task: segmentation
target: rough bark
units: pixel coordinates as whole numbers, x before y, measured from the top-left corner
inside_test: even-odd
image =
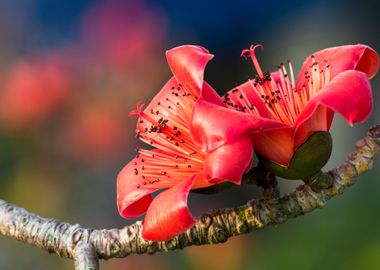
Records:
[[[43,218],[0,199],[0,233],[46,250],[51,253],[55,253],[62,257],[73,259],[75,263],[75,269],[99,269],[98,259],[105,259],[125,257],[131,254],[165,252],[190,246],[223,243],[230,237],[247,233],[263,228],[269,225],[280,224],[291,218],[299,216],[321,207],[332,197],[342,194],[345,189],[354,183],[357,176],[372,168],[374,156],[380,151],[380,125],[370,128],[367,136],[357,142],[355,151],[349,155],[343,164],[330,172],[320,174],[313,182],[327,178],[332,179],[332,185],[328,188],[318,189],[305,184],[300,186],[294,191],[282,197],[279,196],[276,179],[268,173],[248,174],[243,181],[247,183],[255,183],[263,188],[263,199],[253,200],[240,207],[221,209],[200,216],[193,227],[184,233],[168,241],[162,242],[145,241],[141,236],[142,226],[141,220],[121,229],[97,230],[84,228],[79,225],[73,225],[53,219]]]

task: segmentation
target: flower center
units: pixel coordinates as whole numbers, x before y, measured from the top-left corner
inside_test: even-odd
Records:
[[[134,173],[142,176],[142,185],[147,186],[154,185],[155,188],[160,187],[167,187],[173,185],[173,181],[182,181],[186,175],[199,173],[203,171],[203,163],[205,156],[198,145],[193,142],[189,128],[193,105],[197,97],[188,91],[180,84],[171,84],[169,95],[155,98],[146,110],[142,110],[143,104],[139,103],[136,110],[132,111],[130,115],[139,114],[138,124],[136,130],[136,135],[140,140],[156,147],[156,150],[137,149],[138,154],[138,158],[136,159]]]
[[[299,114],[310,99],[316,95],[330,80],[330,68],[326,60],[323,66],[316,62],[312,56],[312,64],[306,72],[302,75],[306,80],[301,89],[296,89],[293,68],[290,60],[287,61],[288,64],[289,74],[286,66],[282,62],[277,68],[277,72],[269,73],[262,70],[255,54],[255,49],[262,45],[252,45],[250,48],[242,51],[242,56],[251,58],[258,75],[253,80],[249,78],[248,82],[255,93],[244,91],[238,87],[230,92],[225,98],[225,103],[231,107],[232,106],[238,110],[244,111],[255,114],[259,114],[259,108],[254,106],[253,101],[255,98],[251,95],[256,95],[260,97],[262,101],[271,117],[287,124],[294,124]],[[233,101],[239,100],[238,103]]]

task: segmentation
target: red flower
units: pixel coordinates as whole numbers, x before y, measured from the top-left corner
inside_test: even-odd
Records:
[[[335,111],[338,112],[350,125],[366,120],[372,112],[372,95],[369,81],[377,72],[379,65],[379,57],[374,50],[364,45],[352,45],[329,48],[315,53],[306,59],[302,67],[297,81],[295,81],[291,62],[288,61],[289,71],[282,63],[276,72],[266,74],[262,71],[255,55],[255,49],[261,45],[257,45],[241,52],[244,57],[247,53],[253,62],[258,74],[255,78],[233,89],[226,95],[225,102],[231,107],[283,123],[285,127],[279,129],[253,134],[255,151],[265,157],[283,166],[287,166],[298,147],[308,139],[311,134],[317,131],[329,131]]]
[[[169,65],[174,75],[154,98],[144,111],[143,104],[138,104],[137,109],[131,113],[139,115],[136,132],[139,139],[155,147],[154,150],[137,149],[138,156],[126,165],[118,175],[117,184],[117,201],[120,214],[126,218],[134,218],[146,213],[142,235],[146,239],[158,241],[169,239],[183,232],[194,224],[194,220],[187,206],[187,198],[190,190],[207,187],[225,180],[239,184],[242,176],[249,168],[251,164],[253,152],[251,137],[250,133],[259,128],[277,126],[273,121],[256,117],[247,118],[244,114],[226,108],[218,94],[203,80],[204,69],[208,61],[213,57],[206,49],[196,46],[182,46],[170,50],[166,54]],[[151,194],[160,189],[168,189],[160,193],[153,201]]]

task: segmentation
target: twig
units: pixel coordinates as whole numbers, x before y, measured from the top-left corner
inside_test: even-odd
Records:
[[[327,200],[342,193],[349,186],[355,183],[355,178],[361,174],[372,168],[374,156],[380,151],[380,124],[369,130],[367,136],[357,142],[356,151],[350,154],[345,162],[337,168],[327,173],[323,173],[320,177],[333,176],[333,185],[328,189],[314,190],[307,185],[301,185],[294,191],[280,198],[275,178],[266,172],[263,177],[267,179],[267,183],[257,179],[252,181],[257,183],[264,188],[263,199],[250,201],[246,205],[234,208],[221,209],[203,215],[198,218],[194,227],[169,241],[161,242],[146,241],[141,237],[142,225],[141,220],[122,229],[98,230],[83,228],[79,225],[73,225],[53,219],[46,219],[4,201],[0,199],[0,233],[57,254],[62,257],[73,259],[77,270],[88,269],[99,270],[98,259],[105,259],[125,257],[131,254],[165,252],[190,246],[223,243],[230,237],[243,234],[263,228],[268,225],[279,224],[285,221],[324,206]],[[245,182],[249,183],[249,177],[245,177]]]

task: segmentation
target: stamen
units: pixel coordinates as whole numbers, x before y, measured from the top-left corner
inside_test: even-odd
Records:
[[[136,106],[137,107],[136,110],[132,110],[129,114],[129,115],[127,116],[132,117],[136,115],[139,115],[139,117],[142,111],[143,111],[142,109],[145,105],[145,103],[144,103],[140,101],[139,101]]]
[[[263,78],[264,76],[264,75],[261,68],[259,63],[255,55],[255,51],[258,47],[262,48],[263,46],[259,44],[255,44],[257,45],[252,45],[251,44],[250,49],[246,49],[242,51],[241,56],[245,58],[246,60],[249,56],[250,57],[257,72],[260,78]],[[247,55],[248,53],[248,57]]]
[[[292,64],[290,60],[288,60],[288,63],[291,76],[291,80],[292,88],[295,88],[295,82],[293,69]]]
[[[311,58],[311,65],[304,75],[305,84],[300,89],[296,89],[296,82],[294,76],[294,72],[291,61],[288,60],[289,75],[286,67],[282,63],[278,66],[277,75],[262,71],[255,55],[255,49],[261,45],[252,46],[250,48],[242,51],[242,55],[246,58],[251,57],[253,63],[258,73],[254,80],[248,80],[251,86],[252,91],[256,92],[256,95],[251,95],[249,90],[242,88],[237,88],[229,92],[225,99],[225,103],[230,107],[244,112],[247,111],[254,114],[259,114],[258,110],[245,110],[248,108],[253,108],[253,101],[257,99],[256,96],[261,97],[263,104],[267,107],[267,111],[273,118],[290,125],[294,124],[299,114],[303,108],[330,80],[330,68],[327,62],[325,68],[320,65],[312,55]]]

